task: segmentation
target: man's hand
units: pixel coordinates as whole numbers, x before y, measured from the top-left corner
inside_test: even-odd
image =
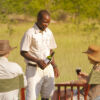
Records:
[[[78,74],[82,77],[88,77],[88,74],[81,72]]]
[[[54,74],[56,78],[59,77],[59,71],[57,67],[53,67],[54,73]]]
[[[87,83],[88,75],[86,73],[80,72],[78,76],[79,81],[82,83]]]
[[[41,69],[45,69],[47,65],[43,60],[38,60],[37,63],[38,65]]]

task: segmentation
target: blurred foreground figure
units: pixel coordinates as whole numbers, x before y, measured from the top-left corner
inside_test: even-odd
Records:
[[[25,76],[23,80],[23,72],[20,66],[16,63],[8,61],[8,56],[11,50],[13,50],[15,47],[14,48],[10,47],[9,42],[8,40],[0,40],[0,100],[18,100],[18,94],[20,86],[19,81],[20,81],[20,82],[23,86],[24,88],[24,82],[22,81],[25,81],[25,85],[26,85]],[[21,80],[19,79],[20,78],[16,76],[20,76]]]
[[[86,53],[88,57],[88,59],[93,66],[93,67],[89,75],[86,74],[80,71],[78,75],[79,80],[76,80],[69,83],[78,83],[76,84],[81,83],[86,83],[90,84],[90,89],[88,95],[88,100],[100,100],[100,47],[96,46],[91,45],[93,46],[89,46],[87,51],[82,53]],[[57,91],[55,91],[53,96],[52,100],[57,100]],[[77,91],[74,91],[74,95],[73,100],[77,100],[77,95],[76,97]],[[81,90],[81,100],[84,100],[83,94],[84,96],[83,90]],[[71,94],[70,96],[71,91],[69,90],[66,92],[69,94],[67,94],[69,98],[68,100],[70,100],[70,98]],[[61,94],[62,99],[60,100],[64,100],[64,91],[62,91]]]

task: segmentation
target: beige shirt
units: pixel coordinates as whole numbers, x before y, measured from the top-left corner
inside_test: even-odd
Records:
[[[0,57],[0,79],[8,79],[13,78],[21,74],[23,74],[23,72],[20,66],[16,63],[8,61],[9,60],[5,57]],[[18,100],[18,91],[20,90],[17,89],[12,91],[6,92],[0,92],[0,100]],[[25,76],[24,78],[24,85],[26,86],[27,85]]]
[[[46,60],[46,57],[50,55],[50,49],[55,49],[57,47],[56,44],[55,40],[51,31],[50,31],[47,27],[45,31],[41,31],[37,26],[36,24],[25,33],[23,39],[22,37],[21,46],[21,51],[28,51],[30,55],[36,58],[44,60],[45,58]],[[28,60],[27,62],[29,62]]]
[[[6,79],[13,78],[21,74],[23,74],[23,72],[21,68],[18,64],[13,62],[9,62],[7,58],[5,57],[0,57],[0,79]]]

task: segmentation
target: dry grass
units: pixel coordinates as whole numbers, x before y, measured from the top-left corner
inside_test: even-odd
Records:
[[[81,67],[82,71],[89,73],[91,69],[91,65],[89,63],[86,55],[81,52],[85,51],[90,44],[100,45],[100,25],[97,23],[94,24],[96,25],[93,25],[89,23],[83,23],[78,26],[72,23],[68,23],[56,22],[58,23],[53,23],[49,26],[52,31],[53,31],[58,47],[55,51],[56,51],[55,58],[57,64],[60,72],[60,76],[57,80],[56,78],[56,82],[64,82],[72,80],[77,78],[75,71],[75,70],[77,67]],[[9,39],[12,46],[17,46],[17,49],[11,52],[11,55],[9,56],[9,60],[14,61],[21,65],[24,71],[25,71],[25,64],[24,60],[20,55],[20,42],[23,35],[25,31],[29,28],[33,26],[33,23],[26,22],[28,23],[21,23],[11,24],[11,27],[13,30],[12,34],[9,34],[9,32],[7,24],[0,24],[0,39]]]

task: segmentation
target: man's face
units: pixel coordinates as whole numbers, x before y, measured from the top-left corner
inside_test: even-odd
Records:
[[[47,28],[50,22],[50,16],[46,14],[44,14],[42,18],[37,20],[38,27],[43,31]]]

